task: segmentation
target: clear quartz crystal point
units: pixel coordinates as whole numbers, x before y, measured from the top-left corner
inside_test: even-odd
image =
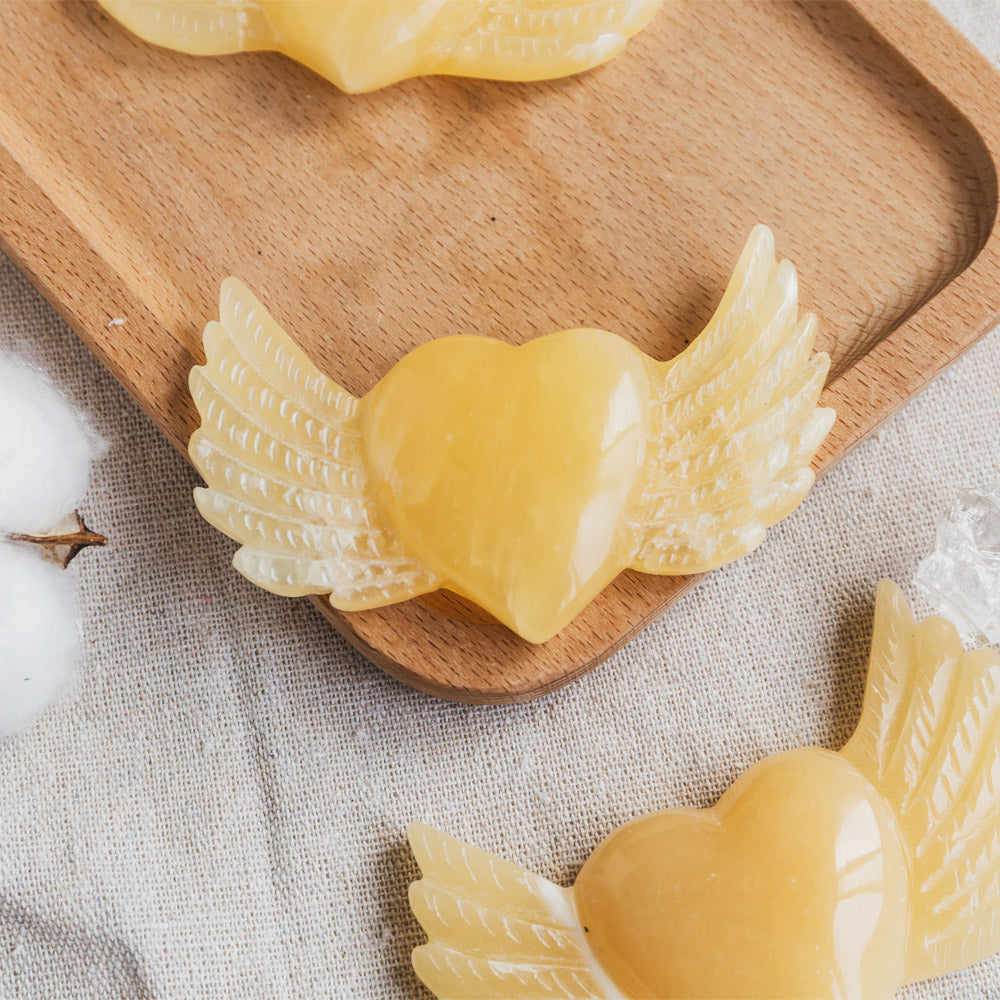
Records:
[[[1000,645],[1000,480],[985,490],[962,490],[937,524],[935,550],[920,563],[915,577],[916,583],[931,599],[940,611],[957,625],[965,638]]]

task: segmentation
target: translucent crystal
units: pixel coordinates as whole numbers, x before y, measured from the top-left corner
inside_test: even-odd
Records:
[[[786,751],[755,764],[709,810],[673,809],[638,817],[605,838],[584,864],[572,888],[565,888],[418,823],[410,828],[410,840],[423,877],[409,888],[410,906],[429,938],[413,952],[414,969],[435,996],[491,1000],[546,997],[567,1000],[622,1000],[626,998],[791,997],[888,999],[903,985],[968,966],[999,950],[1000,844],[997,840],[1000,656],[990,648],[964,652],[955,626],[937,617],[916,622],[897,586],[884,580],[878,590],[867,688],[858,729],[839,754],[815,747]]]
[[[918,567],[916,581],[943,614],[952,619],[966,638],[981,642],[1000,643],[1000,482],[983,491],[962,490],[938,523],[935,550]]]
[[[311,67],[348,92],[366,92],[409,77],[432,73],[524,81],[561,77],[588,69],[614,57],[657,12],[662,0],[479,0],[444,3],[440,0],[100,0],[106,10],[146,41],[198,56],[267,49],[279,50]]]
[[[814,481],[810,463],[834,420],[833,410],[816,406],[829,368],[829,355],[812,353],[817,319],[798,313],[798,283],[793,265],[776,261],[773,234],[761,225],[753,230],[720,306],[702,334],[681,354],[665,363],[647,356],[621,336],[596,329],[566,329],[517,346],[484,337],[450,336],[425,343],[404,357],[360,400],[320,372],[237,279],[223,282],[219,319],[205,330],[206,364],[191,371],[191,390],[203,422],[190,441],[190,456],[208,483],[195,497],[205,519],[242,544],[234,565],[255,583],[279,595],[329,594],[331,605],[347,612],[375,608],[443,588],[470,600],[530,642],[545,642],[568,623],[625,568],[664,576],[703,572],[739,558],[760,544],[767,530],[796,508]]]

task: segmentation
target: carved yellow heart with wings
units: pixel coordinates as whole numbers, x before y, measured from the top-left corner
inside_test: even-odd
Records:
[[[691,347],[669,362],[657,362],[614,334],[594,329],[564,330],[519,347],[484,338],[460,336],[431,341],[408,354],[360,401],[318,371],[238,280],[223,283],[219,320],[205,328],[206,364],[191,371],[191,389],[203,423],[190,442],[191,457],[209,485],[195,494],[204,517],[242,545],[234,566],[256,584],[282,595],[324,593],[342,611],[377,607],[445,587],[469,598],[530,642],[543,642],[562,628],[624,568],[659,574],[691,574],[730,562],[760,545],[766,530],[799,504],[814,480],[809,464],[834,420],[833,411],[815,406],[830,363],[826,354],[812,355],[816,318],[797,314],[797,278],[791,263],[775,261],[772,233],[760,225],[754,229],[715,317]]]
[[[143,40],[194,55],[216,55],[255,50],[277,50],[303,63],[350,93],[370,91],[413,76],[440,74],[524,81],[557,78],[589,69],[614,57],[653,17],[663,0],[381,0],[98,0],[104,8]]]
[[[613,833],[593,852],[568,890],[419,823],[410,828],[410,840],[424,876],[410,888],[411,907],[431,939],[412,953],[415,970],[436,997],[475,1000],[591,1000],[725,998],[890,998],[902,985],[974,964],[1000,948],[1000,656],[991,648],[965,653],[955,627],[941,617],[915,621],[896,585],[884,580],[878,590],[868,679],[860,723],[840,753],[813,747],[777,753],[750,768],[710,810],[672,809],[636,818]]]

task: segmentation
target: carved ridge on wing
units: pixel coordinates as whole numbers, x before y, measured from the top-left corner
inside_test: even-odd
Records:
[[[879,789],[896,812],[909,857],[912,878],[910,928],[905,968],[908,982],[971,964],[1000,949],[1000,768],[1000,656],[990,648],[965,653],[954,625],[935,616],[916,623],[896,585],[883,580],[878,589],[868,684],[859,727],[841,753]]]
[[[475,13],[464,33],[457,37],[443,37],[431,46],[431,52],[439,58],[430,71],[498,79],[543,79],[564,74],[558,67],[566,60],[576,60],[572,72],[581,72],[613,58],[652,19],[663,0],[585,0],[556,9],[548,0],[491,0]]]
[[[420,824],[411,825],[408,837],[424,877],[410,886],[410,905],[430,940],[413,951],[413,963],[419,977],[437,997],[457,998],[479,996],[468,992],[470,980],[492,995],[501,995],[510,1000],[618,1000],[622,995],[598,967],[587,945],[570,890],[562,889],[545,879]]]
[[[811,313],[798,318],[798,284],[794,267],[788,261],[775,262],[773,234],[763,225],[753,229],[718,309],[700,336],[678,357],[653,369],[658,381],[646,472],[629,521],[637,547],[631,567],[648,573],[677,574],[700,572],[739,558],[761,543],[767,529],[788,515],[802,500],[815,479],[810,464],[834,420],[834,411],[816,407],[830,365],[827,354],[812,354],[817,324]]]
[[[219,321],[208,324],[205,337],[206,364],[191,370],[191,391],[203,422],[190,441],[191,458],[210,486],[195,491],[196,504],[207,521],[241,544],[233,565],[253,582],[272,592],[288,595],[327,593],[334,607],[351,610],[380,606],[436,589],[435,577],[407,554],[389,527],[381,524],[364,467],[357,421],[358,401],[317,369],[241,283],[231,277],[222,284]]]
[[[257,0],[108,0],[97,1],[127,28],[148,42],[173,48],[189,54],[207,56],[222,55],[268,47],[274,43],[272,27]]]

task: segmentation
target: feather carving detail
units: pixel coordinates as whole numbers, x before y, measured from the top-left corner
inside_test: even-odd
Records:
[[[370,91],[410,77],[437,74],[526,81],[562,77],[590,69],[614,57],[654,16],[663,0],[449,0],[443,4],[440,0],[100,0],[102,7],[145,41],[195,55],[217,55],[256,50],[278,50],[310,67],[349,93]]]
[[[241,544],[234,565],[257,584],[280,594],[328,593],[333,606],[347,611],[373,608],[445,587],[475,602],[528,641],[542,643],[564,627],[626,567],[657,574],[688,574],[714,568],[754,550],[770,527],[798,506],[815,479],[809,465],[834,420],[833,411],[817,407],[830,359],[812,352],[816,320],[798,314],[796,277],[790,263],[776,263],[772,233],[761,225],[754,229],[717,313],[692,347],[668,362],[655,361],[612,332],[590,329],[564,330],[516,348],[497,340],[457,335],[426,343],[406,356],[360,400],[319,372],[248,290],[233,277],[223,283],[219,319],[205,328],[206,364],[191,371],[191,390],[203,423],[190,442],[191,457],[209,485],[195,495],[204,518]]]
[[[711,810],[674,809],[638,818],[613,833],[594,852],[567,890],[419,824],[409,835],[423,878],[410,887],[411,908],[431,940],[414,951],[414,969],[436,997],[472,1000],[555,997],[759,998],[772,997],[888,999],[903,985],[961,968],[1000,950],[1000,658],[991,648],[963,653],[955,627],[940,617],[915,622],[895,584],[879,584],[866,694],[857,731],[839,754],[811,747],[770,756],[742,775]],[[526,931],[524,926],[553,928],[553,937]],[[464,900],[460,909],[442,901]]]

